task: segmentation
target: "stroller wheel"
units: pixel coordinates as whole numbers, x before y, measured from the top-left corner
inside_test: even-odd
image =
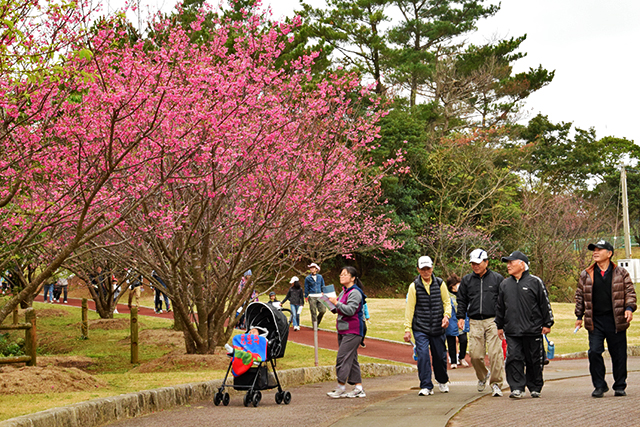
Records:
[[[260,391],[256,391],[253,396],[252,403],[254,407],[257,407],[259,404],[261,400],[262,396]]]
[[[229,393],[224,393],[223,397],[222,402],[224,406],[228,406],[230,401],[230,398]]]
[[[281,404],[283,400],[283,396],[284,392],[276,392],[275,397],[275,401],[277,404]]]
[[[223,399],[223,394],[220,392],[216,392],[214,396],[214,400],[213,401],[215,406],[219,406]]]
[[[290,392],[289,391],[285,391],[284,393],[283,400],[284,404],[288,405],[291,401],[291,399],[292,397]]]
[[[245,407],[248,407],[252,400],[252,392],[250,391],[248,391],[245,395],[243,399],[243,403]]]

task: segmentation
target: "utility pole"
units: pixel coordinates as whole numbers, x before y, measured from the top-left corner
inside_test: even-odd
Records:
[[[623,165],[621,172],[622,201],[623,215],[624,242],[625,246],[625,258],[630,260],[631,256],[630,228],[629,220],[628,201],[627,188],[627,184],[626,171]]]

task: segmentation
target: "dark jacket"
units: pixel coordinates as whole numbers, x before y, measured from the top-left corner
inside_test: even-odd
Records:
[[[553,315],[545,286],[539,278],[525,271],[518,281],[512,275],[503,280],[499,288],[495,320],[498,330],[502,329],[506,335],[517,336],[536,336],[541,334],[543,327],[551,327],[554,323]]]
[[[285,297],[282,301],[283,305],[286,301],[290,301],[290,305],[291,304],[299,306],[304,306],[304,291],[300,285],[297,289],[293,286],[289,288],[289,289]]]
[[[485,275],[481,277],[474,273],[465,275],[462,279],[458,289],[457,300],[458,305],[456,314],[458,319],[463,319],[468,316],[470,319],[481,320],[495,317],[499,285],[505,278],[501,275],[491,270],[487,269]]]
[[[324,279],[320,274],[316,274],[316,279],[314,282],[313,276],[309,275],[305,278],[304,287],[304,295],[306,299],[310,294],[317,294],[322,293],[322,289],[325,285]]]
[[[617,332],[626,330],[629,326],[624,314],[625,310],[635,311],[637,307],[635,289],[628,272],[623,268],[613,264],[612,279],[612,302],[613,311]],[[593,291],[594,263],[581,273],[578,283],[575,295],[575,314],[579,320],[584,317],[584,325],[587,330],[594,331],[593,316],[593,303],[592,299]]]

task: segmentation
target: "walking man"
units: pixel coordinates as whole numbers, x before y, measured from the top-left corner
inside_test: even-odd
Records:
[[[505,279],[498,273],[488,269],[488,253],[482,249],[474,249],[470,255],[470,262],[473,273],[464,276],[459,286],[457,296],[457,316],[459,329],[464,329],[464,320],[468,314],[470,328],[469,335],[470,357],[478,380],[477,389],[480,392],[484,391],[487,381],[490,381],[493,397],[502,397],[501,387],[504,379],[503,375],[504,363],[501,338],[499,338],[495,321],[497,297],[500,283]],[[489,354],[490,370],[485,366],[485,353]]]
[[[593,264],[580,274],[575,295],[576,328],[582,327],[583,321],[589,337],[589,348],[588,353],[590,374],[594,388],[593,397],[600,398],[609,390],[605,378],[605,366],[603,356],[605,338],[611,358],[614,381],[613,386],[615,396],[626,396],[627,360],[627,347],[626,332],[633,318],[633,313],[637,307],[634,286],[627,270],[610,261],[615,249],[609,242],[601,240],[594,244],[589,244],[587,248],[593,252]]]
[[[319,327],[321,321],[326,311],[326,307],[319,298],[323,295],[322,289],[325,285],[324,279],[319,273],[320,269],[319,265],[315,263],[311,263],[308,267],[311,274],[306,277],[304,282],[305,296],[309,304],[309,308],[311,316],[312,324],[317,320],[317,326]]]
[[[412,331],[415,342],[420,386],[419,396],[433,395],[433,385],[431,371],[431,358],[433,361],[433,371],[441,393],[449,392],[445,340],[445,330],[448,326],[451,315],[451,306],[449,294],[446,285],[443,280],[433,274],[433,263],[430,257],[423,256],[418,259],[417,267],[419,275],[409,287],[405,312],[405,330],[404,341],[411,342]]]
[[[518,250],[506,257],[501,258],[503,262],[507,262],[507,269],[510,276],[500,284],[495,321],[500,339],[506,338],[507,344],[506,375],[511,391],[510,398],[519,398],[524,397],[525,387],[529,389],[532,398],[539,398],[544,383],[543,376],[544,350],[542,335],[549,333],[554,320],[546,289],[541,279],[529,273],[528,257]]]

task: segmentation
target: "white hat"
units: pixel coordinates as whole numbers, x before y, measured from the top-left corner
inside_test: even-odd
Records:
[[[312,263],[306,267],[310,268],[314,267],[319,271],[320,271],[320,267],[319,265],[315,263]]]
[[[418,268],[421,269],[426,267],[431,268],[433,268],[433,263],[432,259],[428,256],[423,256],[418,259]]]
[[[487,252],[482,249],[474,249],[470,254],[470,262],[473,263],[480,263],[484,260],[488,260],[488,256]]]
[[[293,276],[290,281],[290,284],[292,284],[299,281],[299,278],[297,276]]]

